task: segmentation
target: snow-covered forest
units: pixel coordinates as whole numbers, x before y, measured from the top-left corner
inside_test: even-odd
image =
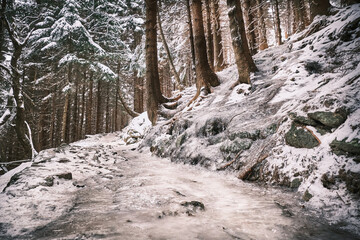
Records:
[[[1,0],[0,21],[0,239],[358,239],[360,234],[360,3],[354,0],[140,0]]]

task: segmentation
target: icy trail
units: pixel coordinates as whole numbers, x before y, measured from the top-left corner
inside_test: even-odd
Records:
[[[0,239],[7,239],[356,239],[352,235],[325,224],[319,219],[305,215],[294,194],[272,189],[260,189],[254,185],[242,182],[232,176],[217,173],[191,166],[172,163],[168,160],[154,157],[147,153],[140,153],[128,146],[120,145],[117,134],[110,134],[103,136],[94,136],[89,139],[75,143],[57,150],[52,149],[45,151],[39,164],[26,169],[21,173],[21,178],[7,188],[0,196],[1,207],[0,214]],[[66,180],[55,177],[53,186],[36,185],[37,179],[43,179],[51,174],[55,175],[64,170],[72,173],[72,180]],[[66,163],[64,156],[71,161]],[[203,203],[205,210],[201,209]]]

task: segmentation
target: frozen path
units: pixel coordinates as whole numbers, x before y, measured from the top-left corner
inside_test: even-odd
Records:
[[[49,221],[39,221],[39,207],[26,215],[36,227],[22,230],[11,237],[7,234],[0,235],[0,239],[355,239],[352,235],[335,229],[310,216],[306,216],[292,194],[283,193],[278,190],[261,188],[240,181],[234,177],[190,166],[171,163],[169,160],[156,158],[147,153],[140,153],[129,147],[113,144],[117,136],[113,135],[100,138],[99,145],[90,140],[73,144],[52,155],[52,159],[62,159],[57,154],[72,155],[72,159],[87,157],[91,157],[94,152],[91,162],[76,160],[74,165],[82,174],[73,169],[73,180],[59,179],[60,183],[50,186],[48,191],[62,185],[72,189],[60,196],[69,208],[56,217],[47,216]],[[3,233],[12,228],[19,228],[15,219],[10,226],[0,219]],[[33,196],[37,206],[47,204],[49,199],[40,200]],[[20,207],[21,204],[13,201],[12,208]],[[24,175],[29,176],[32,167],[25,170]],[[7,191],[17,195],[10,185]],[[32,201],[29,189],[26,201]],[[18,218],[26,217],[20,211]],[[54,208],[62,209],[53,202]],[[21,181],[13,186],[21,186]],[[7,214],[16,214],[16,210]],[[72,169],[69,162],[67,169]],[[106,162],[116,162],[110,165]],[[37,169],[39,176],[42,172]],[[0,199],[3,203],[4,195]],[[50,199],[55,202],[61,200]],[[5,214],[1,209],[0,214]]]

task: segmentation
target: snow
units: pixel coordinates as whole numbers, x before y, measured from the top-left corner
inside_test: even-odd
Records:
[[[71,84],[67,84],[62,90],[63,93],[65,93],[71,90],[72,85]]]
[[[98,62],[99,63],[96,63],[97,68],[99,69],[102,74],[105,74],[112,77],[112,78],[116,78],[117,74],[114,73],[110,68],[103,64]]]
[[[145,112],[134,118],[129,124],[129,125],[122,130],[121,138],[123,139],[126,144],[131,144],[137,142],[142,138],[144,137],[144,136],[152,126],[151,122],[148,118],[147,112]]]
[[[30,127],[28,123],[27,122],[26,120],[25,123],[25,124],[28,130],[28,135],[25,135],[30,144],[31,148],[32,154],[31,158],[34,159],[34,158],[38,153],[34,147],[33,141],[31,128]]]
[[[6,109],[4,113],[0,118],[0,124],[2,125],[5,121],[5,119],[9,119],[8,118],[11,114],[10,110],[8,109]]]
[[[3,175],[0,176],[0,192],[3,192],[4,189],[10,180],[12,176],[18,173],[31,166],[32,163],[30,162],[26,162],[28,163],[23,163],[19,166],[18,167],[7,172]]]

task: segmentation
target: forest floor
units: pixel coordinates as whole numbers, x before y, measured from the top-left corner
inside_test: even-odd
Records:
[[[299,201],[297,193],[271,188],[262,188],[254,184],[242,182],[233,176],[222,172],[212,172],[199,167],[173,163],[168,159],[158,158],[147,152],[138,152],[133,145],[123,146],[118,134],[94,135],[88,139],[55,149],[43,151],[32,166],[23,170],[20,175],[15,174],[0,197],[0,239],[7,239],[357,239],[353,234],[339,230],[338,226],[330,225],[324,220],[307,213]]]

